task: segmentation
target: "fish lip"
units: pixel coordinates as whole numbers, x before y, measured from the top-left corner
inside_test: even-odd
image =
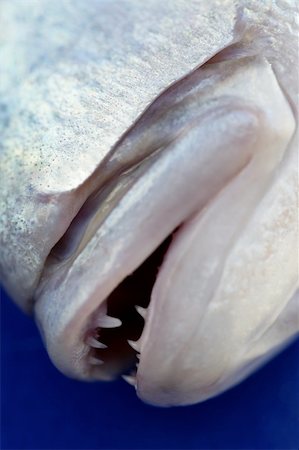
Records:
[[[101,367],[97,370],[90,371],[90,367],[86,367],[85,356],[85,349],[72,354],[71,359],[71,363],[69,367],[65,365],[65,356],[71,348],[80,347],[84,333],[86,330],[85,318],[82,322],[79,317],[90,317],[96,306],[105,301],[109,295],[121,282],[124,278],[140,266],[153,252],[161,243],[169,233],[168,231],[161,235],[160,239],[150,246],[134,264],[131,264],[130,270],[125,272],[121,272],[118,278],[113,275],[109,275],[106,288],[103,293],[100,300],[98,299],[92,300],[93,295],[91,291],[85,295],[85,299],[82,303],[82,308],[78,309],[75,315],[71,317],[67,324],[62,325],[61,329],[51,335],[52,323],[45,324],[43,318],[47,318],[43,306],[47,309],[47,299],[49,290],[55,289],[60,285],[65,285],[65,277],[71,276],[74,268],[84,253],[85,247],[77,254],[75,258],[71,257],[72,263],[67,267],[69,259],[61,263],[52,264],[46,265],[42,276],[35,291],[34,300],[34,315],[39,329],[45,345],[48,349],[50,357],[55,365],[63,372],[70,377],[84,380],[89,379],[111,379],[108,374],[107,376],[101,372]],[[69,336],[77,336],[75,342]],[[50,337],[45,331],[50,328]],[[51,342],[52,337],[55,342],[53,346]],[[173,228],[178,228],[176,223]],[[78,358],[82,362],[83,363],[78,363]],[[111,284],[111,278],[115,278]],[[116,263],[113,268],[115,271]],[[50,285],[54,282],[54,286]]]
[[[113,290],[120,284],[123,279],[141,265],[144,260],[146,260],[168,235],[183,221],[188,217],[188,214],[177,220],[171,228],[161,234],[151,245],[145,246],[139,246],[144,250],[137,260],[132,263],[128,266],[127,264],[125,272],[121,267],[121,265],[116,259],[110,272],[115,272],[110,274],[106,280],[105,287],[102,292],[100,301],[91,289],[84,293],[84,299],[81,298],[81,307],[73,314],[69,315],[67,320],[62,324],[57,323],[59,328],[52,333],[55,327],[51,317],[48,322],[47,313],[49,292],[56,294],[60,288],[72,284],[65,280],[69,278],[73,279],[73,273],[80,262],[88,245],[83,248],[81,252],[75,255],[76,256],[60,263],[51,261],[49,265],[46,264],[41,278],[36,289],[34,297],[34,313],[36,321],[50,356],[55,365],[68,376],[83,379],[90,379],[102,377],[101,369],[92,372],[86,367],[85,358],[85,349],[81,350],[76,353],[71,350],[72,355],[68,365],[65,364],[65,356],[69,351],[75,347],[79,348],[82,341],[82,337],[86,329],[86,317],[89,317],[97,306],[106,299]],[[60,302],[58,297],[55,298],[57,312],[54,312],[54,316],[58,316],[59,304]],[[154,155],[155,162],[157,163],[161,155]],[[77,336],[77,340],[70,339],[70,336]],[[78,363],[79,358],[84,364]],[[67,310],[71,310],[71,308],[66,308],[66,316]],[[135,248],[135,254],[139,249]],[[131,247],[130,253],[134,251]],[[67,294],[66,290],[62,290]],[[91,240],[95,238],[94,235]]]

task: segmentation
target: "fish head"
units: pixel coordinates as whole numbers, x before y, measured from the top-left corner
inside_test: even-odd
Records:
[[[296,129],[295,76],[281,62],[281,56],[290,45],[286,35],[277,51],[277,30],[264,11],[229,2],[224,14],[217,2],[174,2],[164,7],[153,0],[141,10],[135,2],[115,2],[108,8],[105,2],[90,2],[88,6],[64,5],[69,10],[63,52],[54,41],[50,60],[23,74],[17,93],[6,93],[8,103],[17,98],[9,113],[10,121],[4,135],[3,166],[6,172],[2,191],[6,197],[2,217],[2,279],[8,291],[25,310],[33,312],[52,361],[66,375],[83,380],[110,380],[124,373],[144,401],[161,406],[182,405],[206,400],[238,383],[293,339],[298,331],[296,312],[298,279],[296,268]],[[61,17],[61,4],[52,1],[52,17]],[[83,22],[90,25],[77,37]],[[275,9],[273,16],[279,24],[282,20]],[[273,40],[266,40],[270,29]],[[288,59],[296,58],[291,50]],[[100,6],[102,14],[94,14]]]

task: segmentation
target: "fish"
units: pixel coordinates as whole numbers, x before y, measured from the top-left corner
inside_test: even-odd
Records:
[[[140,1],[136,0],[38,1],[3,0],[0,9],[0,130],[1,134],[0,219],[0,279],[6,291],[23,311],[33,316],[53,364],[67,376],[84,381],[109,381],[121,376],[134,387],[140,399],[153,405],[166,407],[192,404],[205,401],[240,383],[298,336],[299,326],[298,262],[296,257],[298,246],[298,130],[298,6],[295,0],[260,1],[202,0]]]

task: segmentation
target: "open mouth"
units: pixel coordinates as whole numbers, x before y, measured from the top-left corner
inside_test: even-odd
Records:
[[[169,99],[162,105],[159,98],[147,111],[117,145],[109,157],[94,175],[90,194],[62,236],[52,249],[46,261],[42,278],[36,293],[36,308],[37,320],[42,331],[49,328],[41,323],[49,314],[60,317],[69,315],[70,324],[66,333],[62,324],[57,332],[63,350],[55,350],[53,358],[62,371],[74,377],[73,367],[65,367],[65,360],[57,362],[61,354],[76,353],[69,365],[74,366],[74,359],[80,359],[79,369],[75,363],[75,377],[110,379],[121,373],[126,373],[138,363],[138,348],[135,343],[142,333],[144,322],[144,313],[149,304],[151,294],[158,272],[171,241],[172,234],[198,207],[199,200],[196,185],[187,185],[188,172],[182,177],[176,177],[177,158],[184,152],[184,146],[179,143],[199,121],[197,99],[194,93],[194,84],[187,80],[184,95],[176,96],[175,87],[170,88]],[[105,244],[91,266],[81,265],[80,258],[95,241]],[[102,279],[96,281],[98,273],[92,273],[91,268],[98,267],[99,272],[103,271],[102,264],[119,246],[119,256],[112,261]],[[171,202],[167,200],[170,186],[178,194]],[[77,266],[78,270],[75,282],[70,280]],[[76,314],[71,315],[72,303],[76,303]],[[119,206],[121,217],[113,218]],[[106,242],[105,236],[111,233],[115,236]],[[113,228],[105,227],[112,218]],[[71,293],[71,288],[75,283],[77,288]],[[188,120],[193,109],[194,117]],[[83,286],[88,289],[82,294]],[[103,230],[102,237],[97,235]],[[93,257],[97,252],[93,250]],[[68,340],[70,344],[66,350]]]
[[[51,314],[62,316],[72,310],[72,303],[79,292],[80,306],[65,329],[57,331],[61,336],[58,340],[64,349],[57,350],[57,355],[67,355],[61,362],[57,362],[57,356],[53,356],[54,362],[68,375],[86,379],[96,379],[109,380],[132,371],[138,364],[139,349],[136,342],[140,337],[144,327],[146,310],[149,305],[152,290],[161,265],[171,242],[173,234],[193,211],[194,195],[185,202],[186,208],[176,208],[180,200],[180,195],[167,205],[167,186],[163,181],[165,170],[169,170],[163,159],[171,158],[173,136],[164,140],[156,137],[161,146],[149,141],[144,159],[140,161],[135,158],[122,165],[121,172],[110,163],[106,178],[97,184],[63,235],[52,249],[46,261],[42,278],[36,293],[36,312],[41,331],[49,329],[49,326],[43,326],[38,316],[45,318],[51,308]],[[115,257],[101,283],[88,267],[97,267],[101,273],[101,262],[115,250],[117,241],[121,241],[119,258]],[[94,242],[101,243],[103,240],[104,246],[102,256],[95,256],[94,264],[81,266],[80,259]],[[110,233],[109,222],[119,206],[124,203],[124,212],[114,225],[112,233],[118,230],[119,234],[111,239],[114,244],[105,243],[105,234]],[[77,287],[72,295],[71,288],[75,284],[71,279],[73,270],[79,267],[76,278]],[[149,183],[146,187],[148,202],[141,187],[147,177]],[[180,185],[186,186],[185,179],[181,179],[180,184],[176,189],[183,193],[185,189],[180,190]],[[83,286],[91,286],[90,291],[82,294]],[[57,293],[57,313],[52,314],[55,309],[55,297]],[[168,214],[161,224],[161,212]],[[132,136],[131,143],[138,147],[138,142]],[[160,180],[158,184],[151,180],[152,175]],[[39,314],[38,310],[43,309],[43,302],[46,306],[44,313]],[[123,226],[132,219],[134,223],[129,226]],[[70,367],[64,367],[69,356]],[[175,181],[176,175],[174,169],[172,176]],[[104,229],[102,238],[98,235]],[[92,257],[98,253],[92,250]],[[65,293],[58,293],[66,287]],[[104,231],[107,224],[109,231]],[[54,346],[60,348],[56,341]]]
[[[152,291],[161,265],[172,240],[173,235],[179,228],[176,215],[174,224],[167,225],[164,232],[158,231],[159,213],[155,213],[157,226],[150,224],[150,228],[153,232],[153,239],[147,247],[143,244],[143,240],[136,235],[137,246],[132,245],[128,242],[129,258],[133,255],[137,256],[138,260],[127,261],[122,265],[121,274],[113,276],[113,271],[109,270],[108,278],[112,283],[105,296],[98,287],[94,305],[88,311],[81,314],[81,320],[79,328],[70,326],[70,333],[79,338],[81,348],[80,357],[83,367],[79,370],[88,374],[88,378],[111,379],[122,374],[134,373],[138,365],[139,351],[137,342],[141,335],[144,327],[146,311],[149,305]],[[43,296],[43,291],[56,277],[64,273],[66,279],[88,246],[96,237],[97,231],[107,222],[114,209],[133,190],[144,175],[149,172],[152,167],[159,163],[160,154],[153,151],[149,156],[126,171],[106,181],[103,187],[99,187],[90,195],[77,214],[64,234],[52,249],[45,264],[44,275],[37,296],[37,308]],[[83,285],[86,275],[88,279],[88,268],[84,267],[80,274]],[[129,230],[127,236],[129,241],[135,241],[134,234]],[[56,290],[57,285],[54,281],[54,290],[51,286],[51,293]],[[124,375],[128,381],[132,381],[132,377]],[[59,277],[63,285],[64,276]],[[76,320],[72,322],[79,324]],[[145,230],[146,235],[150,234]]]
[[[153,286],[155,282],[162,261],[171,241],[170,235],[132,274],[124,279],[112,292],[105,301],[107,305],[107,315],[111,320],[94,329],[88,331],[86,339],[90,346],[90,351],[89,362],[95,366],[103,364],[107,372],[112,373],[119,367],[121,363],[123,373],[134,373],[134,369],[138,367],[139,355],[138,340],[142,333]],[[127,380],[133,379],[128,376]]]
[[[138,362],[139,353],[137,341],[140,337],[144,327],[146,310],[149,305],[152,290],[161,265],[171,242],[173,233],[180,227],[175,213],[171,222],[160,232],[158,226],[159,212],[152,214],[157,225],[150,224],[148,229],[152,231],[153,239],[147,246],[143,244],[143,239],[136,236],[137,248],[129,243],[134,240],[134,232],[128,231],[127,235],[130,258],[135,254],[138,260],[126,261],[118,276],[110,272],[107,277],[113,281],[105,296],[99,289],[93,308],[81,314],[85,319],[76,330],[70,326],[70,333],[79,336],[80,344],[83,348],[79,355],[85,368],[80,370],[87,374],[88,378],[112,379],[119,375],[134,371]],[[159,161],[162,149],[153,147],[142,161],[135,160],[119,174],[116,169],[98,185],[82,206],[65,232],[52,249],[46,261],[43,276],[37,292],[37,307],[39,307],[43,293],[58,275],[62,283],[71,271],[87,248],[96,238],[97,232],[108,222],[113,211],[138,185],[142,179]],[[80,275],[88,276],[88,268],[83,268]],[[50,287],[51,293],[56,290],[58,282],[54,281],[54,288]],[[162,196],[159,201],[163,204],[165,200]],[[145,230],[142,234],[148,236],[149,232]],[[154,204],[148,209],[153,211]],[[144,204],[140,209],[144,211]],[[139,223],[141,225],[141,213]]]
[[[53,248],[46,261],[40,282],[35,294],[35,314],[50,356],[58,368],[67,375],[81,379],[111,379],[128,372],[136,365],[141,344],[139,338],[143,334],[145,309],[149,307],[145,330],[151,328],[152,317],[157,316],[156,305],[150,300],[160,267],[177,239],[192,220],[195,215],[199,218],[221,193],[251,162],[258,122],[256,109],[235,96],[225,95],[220,91],[216,98],[208,83],[212,64],[203,72],[196,72],[186,80],[185,87],[176,94],[175,87],[170,88],[161,112],[160,97],[144,114],[99,168],[89,187],[89,195],[61,238]],[[143,361],[144,342],[142,342],[140,369]],[[237,115],[239,129],[234,130]],[[225,129],[225,149],[223,143],[223,129]],[[172,234],[180,228],[173,241]],[[231,66],[226,69],[231,74]]]
[[[117,182],[106,186],[104,202],[99,192],[99,205],[93,196],[85,204],[65,234],[52,250],[46,262],[43,277],[37,292],[35,310],[40,329],[48,334],[45,338],[49,353],[56,365],[67,375],[82,379],[96,379],[109,380],[128,372],[138,364],[139,340],[143,330],[145,309],[149,306],[151,295],[158,273],[176,230],[183,229],[193,215],[199,213],[248,163],[248,153],[232,163],[215,178],[211,176],[205,160],[211,158],[208,153],[199,153],[197,142],[201,140],[201,126],[195,126],[161,152],[150,156],[141,164],[120,176]],[[222,111],[215,113],[212,106],[203,120],[207,126],[222,118]],[[199,190],[197,183],[199,172],[209,189]],[[221,144],[216,150],[220,167],[223,154]],[[212,148],[213,136],[210,132],[208,143]],[[234,120],[233,114],[225,112],[229,120]],[[134,383],[134,377],[126,379]],[[183,175],[178,175],[177,166]]]
[[[165,239],[160,231],[149,248],[135,251],[139,259],[139,263],[133,262],[133,270],[126,267],[120,273],[130,273],[126,276],[120,275],[113,280],[113,274],[108,274],[108,279],[113,283],[106,296],[102,294],[99,289],[94,305],[87,312],[79,313],[81,320],[73,320],[67,333],[74,337],[77,347],[81,347],[80,355],[81,363],[80,372],[84,373],[83,378],[109,380],[121,375],[129,382],[134,383],[134,379],[139,360],[139,348],[137,342],[141,335],[145,324],[145,318],[151,295],[158,273],[171,242],[173,234],[180,227],[176,224]],[[103,224],[109,215],[112,205],[119,200],[117,188],[113,182],[104,190],[105,202],[111,205],[106,209],[101,202],[103,195],[98,194],[89,198],[62,237],[53,248],[46,262],[44,276],[38,292],[37,309],[43,300],[43,289],[47,291],[48,283],[53,281],[58,273],[65,273],[67,278],[78,258],[95,236],[95,231],[99,224]],[[147,169],[152,160],[133,170],[137,177]],[[132,178],[136,183],[136,178],[130,173],[130,188],[132,184]],[[127,193],[127,185],[125,180],[122,193]],[[83,269],[83,284],[84,276],[88,275],[88,269]],[[56,289],[56,281],[50,289],[53,293]],[[129,251],[135,253],[131,245]],[[141,247],[141,240],[137,238]],[[131,239],[133,233],[129,233]],[[62,339],[64,343],[68,340]]]

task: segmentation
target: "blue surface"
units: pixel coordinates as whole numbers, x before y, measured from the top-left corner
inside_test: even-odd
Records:
[[[25,316],[3,295],[1,313],[2,353],[2,383],[1,387],[2,401],[2,449],[176,449],[299,449],[298,396],[298,362],[299,342],[296,343],[241,385],[213,400],[191,407],[164,409],[155,408],[141,403],[136,397],[133,389],[123,381],[106,384],[86,384],[67,379],[57,371],[48,358],[36,328],[31,319]]]

